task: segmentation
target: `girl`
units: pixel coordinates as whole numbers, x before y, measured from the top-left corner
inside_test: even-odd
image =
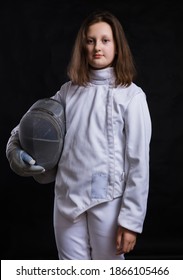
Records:
[[[133,82],[135,71],[131,52],[122,27],[117,18],[108,11],[94,13],[87,17],[81,26],[76,39],[68,69],[69,81],[62,85],[60,89],[52,98],[65,103],[66,131],[63,150],[58,164],[54,169],[46,171],[40,166],[34,165],[26,167],[27,174],[40,183],[47,183],[55,181],[54,219],[54,227],[59,259],[102,260],[108,259],[117,260],[124,259],[124,254],[130,252],[135,247],[137,234],[142,232],[146,212],[149,186],[149,150],[151,134],[151,121],[145,94],[142,89]],[[21,162],[15,162],[15,146],[20,146],[17,127],[11,135],[7,145],[6,153],[12,169],[18,174],[17,169],[22,169]]]

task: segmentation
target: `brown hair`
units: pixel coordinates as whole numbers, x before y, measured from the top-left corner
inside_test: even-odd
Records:
[[[114,15],[107,11],[103,11],[101,12],[95,12],[91,14],[85,19],[80,28],[76,37],[75,43],[73,48],[70,62],[68,66],[68,75],[71,81],[76,84],[81,85],[86,85],[89,81],[89,69],[90,67],[87,61],[86,56],[86,52],[85,45],[87,33],[88,29],[92,24],[100,22],[104,22],[108,23],[111,27],[113,34],[117,53],[113,63],[114,70],[116,75],[116,85],[123,84],[121,85],[129,86],[133,80],[136,73],[132,55],[122,26],[118,19]]]

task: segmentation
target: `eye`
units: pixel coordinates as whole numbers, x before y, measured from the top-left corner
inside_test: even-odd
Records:
[[[94,40],[92,38],[88,38],[86,42],[88,44],[90,44],[88,45],[94,44]]]
[[[106,38],[105,38],[102,40],[104,44],[108,43],[110,40]]]

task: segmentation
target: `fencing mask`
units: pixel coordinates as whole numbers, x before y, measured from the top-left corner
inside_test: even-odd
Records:
[[[63,148],[65,132],[65,118],[64,107],[62,103],[56,100],[49,98],[43,98],[34,103],[30,108],[24,115],[20,121],[19,128],[19,135],[20,143],[23,149],[34,158],[37,164],[43,166],[47,170],[51,169],[56,166],[60,157]]]

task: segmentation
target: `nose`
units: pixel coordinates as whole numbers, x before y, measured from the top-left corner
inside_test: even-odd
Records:
[[[101,43],[98,39],[98,41],[96,41],[95,46],[95,51],[100,51],[101,49]]]

